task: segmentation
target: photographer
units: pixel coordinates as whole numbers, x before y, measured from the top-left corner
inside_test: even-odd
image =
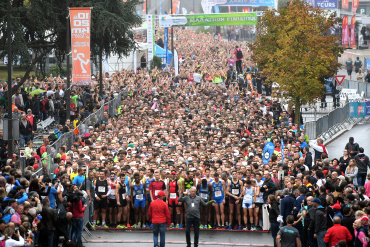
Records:
[[[19,228],[17,227],[16,226],[14,230],[10,227],[6,227],[4,230],[4,235],[6,240],[5,245],[7,247],[11,247],[24,246],[25,244],[25,242],[23,238],[20,234],[19,232]]]
[[[69,212],[70,211],[71,211],[73,216],[72,221],[72,223],[71,240],[77,243],[77,246],[80,247],[82,246],[82,239],[83,222],[84,212],[86,208],[87,204],[83,205],[82,199],[83,195],[83,193],[82,192],[77,190],[77,191],[73,192],[74,196],[69,196],[70,208]]]

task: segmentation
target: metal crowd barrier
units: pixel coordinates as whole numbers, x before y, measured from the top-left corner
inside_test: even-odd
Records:
[[[370,82],[366,82],[356,81],[352,80],[344,79],[341,86],[343,87],[341,88],[352,89],[356,89],[360,95],[363,91],[364,92],[365,98],[370,98]]]
[[[350,116],[350,105],[353,103],[349,102],[344,107],[338,108],[332,111],[328,114],[321,117],[315,121],[307,122],[303,125],[310,140],[315,139],[319,137],[323,138],[324,140],[332,138],[336,133],[342,130],[347,128],[350,124],[356,124],[365,121],[369,121],[370,119],[369,115],[364,114],[360,117]]]

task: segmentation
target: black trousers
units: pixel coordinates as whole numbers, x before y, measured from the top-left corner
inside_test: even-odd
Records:
[[[242,60],[238,60],[240,61],[236,61],[236,69],[239,74],[243,73],[242,72]]]
[[[193,225],[194,231],[194,247],[198,247],[199,237],[199,233],[200,219],[198,218],[186,218],[186,237],[187,247],[189,247],[191,246],[190,231],[192,225]]]

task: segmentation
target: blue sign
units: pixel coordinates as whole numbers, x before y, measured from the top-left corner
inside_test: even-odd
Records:
[[[349,105],[349,117],[365,117],[365,114],[366,106],[365,102],[350,102]]]
[[[370,59],[366,59],[366,68],[369,69],[370,69]]]
[[[282,160],[282,164],[284,161],[284,142],[282,137],[281,140],[281,150]]]
[[[316,0],[316,7],[323,9],[337,9],[337,0]]]
[[[273,143],[271,142],[267,142],[265,146],[263,152],[263,164],[268,164],[269,161],[274,151],[275,147]]]
[[[366,116],[369,116],[370,114],[370,101],[366,101]]]
[[[218,3],[221,3],[217,5],[232,6],[274,6],[274,0],[221,0],[221,1],[219,0]]]

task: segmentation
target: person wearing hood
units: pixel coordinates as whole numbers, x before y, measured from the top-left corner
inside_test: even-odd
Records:
[[[355,160],[358,168],[357,178],[357,182],[359,187],[364,186],[366,178],[367,173],[367,169],[370,168],[370,163],[369,158],[368,156],[364,154],[364,149],[363,147],[359,147],[359,153],[355,156]]]
[[[354,142],[354,138],[350,136],[349,141],[346,145],[345,148],[347,150],[350,157],[354,157],[358,154],[359,150],[359,144]]]
[[[326,243],[324,241],[324,237],[327,232],[327,213],[325,209],[321,204],[321,200],[317,198],[316,198],[311,201],[316,209],[314,216],[314,230],[315,228],[314,238],[316,238],[318,247],[326,247]]]

